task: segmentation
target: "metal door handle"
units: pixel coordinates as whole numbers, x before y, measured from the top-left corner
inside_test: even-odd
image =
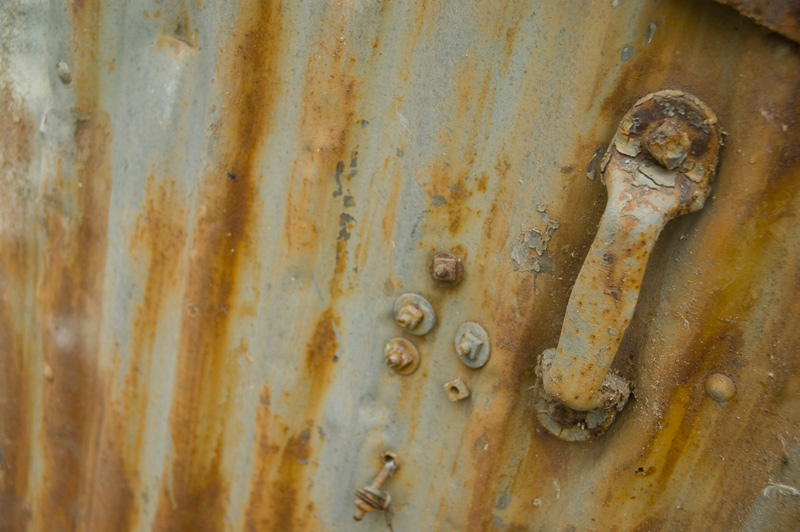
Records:
[[[633,315],[649,256],[664,225],[672,218],[701,209],[710,190],[710,182],[716,169],[722,138],[715,114],[695,96],[678,91],[660,91],[640,99],[623,118],[601,164],[602,178],[608,190],[608,201],[595,238],[572,290],[557,347],[543,351],[537,366],[537,416],[546,428],[561,438],[571,441],[589,440],[605,431],[628,400],[631,388],[625,379],[609,370]]]

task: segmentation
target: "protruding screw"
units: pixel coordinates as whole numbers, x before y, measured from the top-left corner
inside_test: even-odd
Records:
[[[413,373],[418,368],[420,357],[419,352],[412,342],[404,338],[397,337],[390,340],[385,347],[385,354],[387,366],[399,374],[406,375]]]
[[[735,396],[736,392],[736,387],[733,381],[728,376],[716,373],[708,376],[705,383],[705,389],[709,397],[720,404],[724,404]]]
[[[460,360],[466,365],[474,369],[482,367],[488,360],[490,353],[490,346],[488,334],[484,328],[477,323],[473,322],[465,322],[457,329],[454,341],[454,346]]]
[[[458,354],[461,356],[469,357],[469,356],[472,352],[472,346],[467,342],[463,342],[458,345],[457,350]]]
[[[366,514],[374,511],[377,509],[386,511],[390,509],[391,499],[388,493],[384,491],[380,491],[380,488],[389,477],[396,471],[399,466],[395,454],[387,452],[383,454],[384,462],[383,467],[370,485],[361,490],[356,490],[356,498],[354,502],[357,509],[354,515],[355,521],[361,521]]]
[[[483,342],[469,331],[467,331],[462,334],[461,341],[457,347],[457,351],[460,356],[470,358],[468,359],[474,360],[480,350]]]
[[[656,128],[650,134],[645,141],[644,145],[650,155],[660,164],[671,171],[681,165],[688,155],[691,143],[686,132],[684,131],[670,119],[666,119]]]
[[[450,253],[437,253],[432,259],[430,264],[429,271],[433,280],[443,285],[454,285],[458,283],[463,276],[463,265],[460,258]]]
[[[407,293],[399,296],[395,301],[393,307],[393,312],[396,322],[410,333],[417,336],[426,334],[434,327],[436,318],[435,312],[431,304],[421,295],[414,293]]]
[[[411,302],[406,302],[397,314],[397,322],[403,327],[407,329],[415,329],[422,321],[424,317],[424,313]]]

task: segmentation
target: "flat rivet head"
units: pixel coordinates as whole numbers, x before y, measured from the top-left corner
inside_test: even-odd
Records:
[[[460,282],[463,276],[463,265],[460,258],[450,253],[437,253],[432,259],[429,267],[429,271],[433,280],[442,285],[454,285]]]
[[[715,401],[721,404],[724,404],[735,396],[736,392],[736,387],[733,381],[728,376],[716,373],[708,376],[705,383],[705,389],[708,396]]]
[[[470,396],[470,392],[466,384],[462,380],[461,378],[457,378],[443,385],[449,399],[453,402],[457,402]]]
[[[407,330],[410,334],[417,335],[423,335],[428,333],[433,327],[435,323],[435,313],[431,304],[423,297],[417,294],[411,293],[401,295],[395,302],[393,309],[395,319],[400,326]]]
[[[414,344],[408,340],[403,338],[398,337],[392,339],[386,344],[384,353],[386,361],[388,367],[397,373],[403,375],[408,375],[414,372],[418,368],[420,360],[420,355],[418,350]]]
[[[481,367],[486,364],[490,355],[490,347],[488,334],[482,326],[474,322],[465,322],[457,330],[454,340],[455,349],[460,361],[469,367],[476,369]]]

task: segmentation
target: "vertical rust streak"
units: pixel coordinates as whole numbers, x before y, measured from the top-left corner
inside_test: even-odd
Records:
[[[303,481],[309,471],[315,420],[331,382],[331,374],[339,346],[336,337],[335,327],[338,320],[329,307],[318,318],[305,353],[303,383],[292,391],[293,401],[299,404],[290,426],[284,427],[288,438],[282,444],[275,427],[269,422],[269,393],[266,389],[262,395],[262,408],[259,412],[257,442],[258,460],[254,475],[245,521],[245,531],[250,532],[265,530],[281,530],[286,532],[317,529],[308,522],[312,515],[313,502],[306,501],[308,495],[306,485]]]
[[[104,407],[104,400],[98,375],[99,341],[102,322],[102,295],[107,247],[107,228],[110,188],[110,127],[108,115],[101,109],[99,79],[102,11],[100,2],[86,0],[70,5],[70,15],[74,34],[72,54],[76,122],[74,135],[75,155],[72,175],[55,175],[46,180],[44,223],[47,240],[44,263],[37,292],[43,359],[52,372],[52,381],[45,384],[42,400],[43,418],[43,478],[36,518],[43,529],[60,530],[82,530],[89,506],[97,444],[97,431]]]
[[[186,216],[182,197],[177,194],[175,182],[168,179],[159,181],[151,174],[148,179],[143,209],[137,218],[133,236],[130,243],[130,256],[141,259],[139,264],[146,274],[143,297],[133,319],[130,360],[121,394],[114,394],[115,402],[107,408],[102,428],[97,471],[94,483],[102,489],[93,502],[89,525],[89,530],[131,530],[135,527],[140,502],[135,487],[140,485],[139,467],[145,441],[150,379],[152,375],[152,364],[159,324],[167,304],[176,302],[179,273],[179,263],[176,259],[184,248]]]
[[[253,208],[261,179],[257,169],[258,151],[269,127],[271,110],[280,94],[277,66],[280,49],[279,37],[282,27],[280,2],[264,2],[252,0],[243,6],[231,41],[222,60],[229,61],[230,73],[225,77],[228,96],[214,142],[220,147],[219,160],[211,165],[201,185],[201,202],[197,215],[182,315],[177,377],[170,423],[175,460],[164,474],[154,530],[223,530],[229,485],[222,464],[225,442],[237,372],[236,362],[230,355],[230,315],[234,312],[237,294],[241,282],[239,270],[251,244],[247,231],[255,224],[256,212]]]
[[[42,514],[50,522],[67,530],[74,530],[82,517],[80,510],[86,501],[78,498],[81,490],[75,489],[76,479],[87,480],[81,486],[90,486],[96,424],[103,409],[103,399],[98,379],[99,334],[102,321],[102,293],[107,244],[106,226],[108,213],[110,164],[108,160],[110,137],[106,115],[97,110],[90,120],[79,121],[75,135],[77,158],[75,165],[75,179],[83,183],[82,188],[67,182],[55,183],[56,192],[64,200],[46,214],[46,230],[48,237],[47,255],[38,290],[44,360],[52,370],[53,382],[45,385],[43,397],[45,454],[45,464]],[[74,210],[69,204],[71,199],[75,201]]]
[[[335,327],[338,322],[336,307],[347,271],[350,234],[359,222],[347,213],[351,183],[357,178],[356,151],[351,145],[359,83],[353,75],[358,61],[340,37],[348,33],[348,17],[351,12],[346,6],[329,6],[322,17],[321,37],[308,59],[302,101],[303,108],[296,146],[305,146],[294,163],[286,203],[286,212],[281,247],[289,259],[313,268],[318,279],[328,279],[329,306],[320,312],[309,337],[300,381],[292,387],[289,421],[284,434],[278,434],[274,427],[261,426],[257,428],[258,454],[245,519],[246,531],[267,529],[287,531],[319,529],[310,495],[309,486],[319,465],[314,459],[314,447],[323,437],[313,429],[331,382],[338,346]],[[332,260],[336,262],[332,271],[328,269]],[[307,301],[306,305],[313,306],[315,301]],[[326,269],[319,274],[321,264]]]
[[[9,88],[1,88],[0,96],[0,166],[4,171],[5,189],[0,201],[0,226],[4,229],[0,235],[0,350],[0,458],[0,530],[22,530],[26,521],[26,507],[25,500],[28,488],[28,476],[32,450],[32,428],[35,355],[29,338],[31,317],[26,310],[29,306],[36,271],[35,240],[30,229],[34,222],[33,211],[25,197],[29,184],[25,178],[32,158],[30,144],[34,129],[32,119]],[[4,79],[0,79],[0,87],[8,87]]]

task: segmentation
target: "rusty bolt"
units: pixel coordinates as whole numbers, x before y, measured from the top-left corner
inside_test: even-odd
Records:
[[[470,396],[470,392],[466,384],[462,380],[461,378],[457,378],[445,384],[444,387],[449,399],[453,402],[457,402]]]
[[[407,293],[398,297],[394,304],[393,309],[395,319],[400,326],[404,328],[410,333],[414,335],[422,335],[426,334],[433,328],[436,319],[434,310],[431,304],[423,297],[418,294],[412,293]]]
[[[733,398],[736,393],[736,387],[733,381],[728,376],[716,373],[708,376],[705,383],[705,389],[709,397],[720,404],[724,404],[732,398]]]
[[[357,509],[354,515],[355,521],[361,521],[365,515],[376,510],[390,511],[391,498],[388,492],[380,491],[380,488],[387,479],[396,471],[399,466],[395,454],[388,452],[383,454],[384,465],[372,483],[364,488],[356,491],[356,498],[354,502]]]
[[[667,169],[672,170],[681,165],[688,155],[691,144],[687,133],[680,128],[673,120],[665,119],[659,126],[655,128],[645,140],[644,145],[648,152],[656,161]]]
[[[442,285],[454,285],[460,282],[463,276],[463,265],[460,258],[450,253],[438,253],[433,256],[429,267],[429,271],[433,280]]]
[[[397,322],[403,327],[409,329],[415,329],[422,321],[424,317],[424,313],[411,302],[406,302],[397,314]]]
[[[390,340],[385,347],[385,354],[387,366],[397,373],[403,375],[407,375],[413,373],[419,365],[420,357],[419,352],[413,343],[403,338],[398,337]]]

